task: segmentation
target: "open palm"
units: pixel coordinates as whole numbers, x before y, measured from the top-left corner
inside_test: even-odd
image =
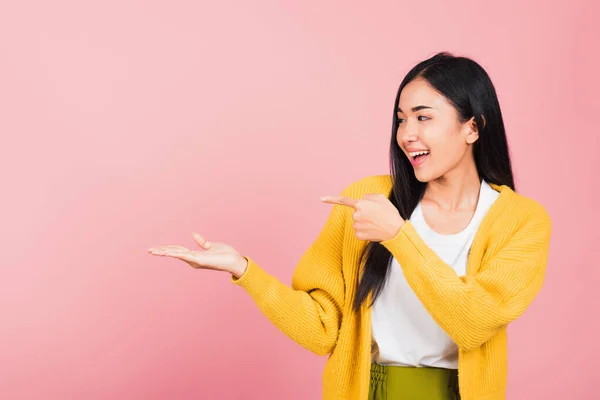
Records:
[[[228,272],[237,277],[241,276],[245,270],[247,265],[247,260],[243,257],[230,245],[223,243],[213,243],[208,241],[199,234],[194,234],[193,237],[195,242],[200,246],[201,250],[191,250],[185,247],[177,245],[170,245],[153,247],[147,250],[153,255],[170,257],[179,259],[185,262],[192,267],[198,269],[206,269],[224,271]]]

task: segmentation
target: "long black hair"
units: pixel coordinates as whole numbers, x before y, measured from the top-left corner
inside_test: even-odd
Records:
[[[459,57],[447,52],[441,52],[419,63],[411,69],[399,86],[394,104],[391,142],[390,149],[390,166],[393,185],[388,199],[397,207],[403,220],[409,218],[424,194],[426,184],[417,180],[412,165],[399,146],[396,139],[398,126],[397,109],[401,92],[407,84],[418,78],[423,79],[450,102],[456,109],[463,124],[474,117],[480,136],[473,146],[474,158],[479,177],[490,183],[507,186],[515,190],[514,180],[503,119],[495,89],[486,71],[477,62],[465,57]],[[357,312],[372,291],[373,294],[371,306],[382,290],[386,281],[393,256],[384,246],[377,242],[369,242],[361,255],[361,266],[364,262],[363,272],[354,301],[354,308]]]

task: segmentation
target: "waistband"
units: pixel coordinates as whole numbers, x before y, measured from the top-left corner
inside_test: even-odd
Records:
[[[399,382],[411,382],[411,384],[419,384],[435,386],[438,385],[451,388],[458,393],[458,371],[455,369],[451,369],[432,367],[418,367],[390,366],[371,363],[371,383],[392,381]]]

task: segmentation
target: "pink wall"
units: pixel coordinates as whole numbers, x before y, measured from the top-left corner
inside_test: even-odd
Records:
[[[497,1],[372,2],[222,1],[218,2],[113,0],[101,2],[22,0],[0,4],[0,174],[3,185],[0,211],[2,256],[0,260],[0,398],[5,399],[306,399],[319,399],[322,358],[314,356],[284,336],[261,315],[244,291],[230,284],[225,274],[192,270],[179,261],[148,256],[149,246],[176,243],[193,247],[191,232],[198,231],[216,241],[228,241],[288,284],[297,259],[317,235],[330,209],[318,201],[321,195],[334,194],[351,181],[370,174],[386,173],[392,104],[398,82],[414,63],[442,49],[474,57],[488,70],[496,84],[505,115],[520,191],[545,203],[554,220],[553,248],[545,288],[527,313],[511,327],[509,399],[600,399],[597,363],[600,351],[597,312],[600,300],[598,256],[598,128],[597,74],[598,6],[592,1]]]

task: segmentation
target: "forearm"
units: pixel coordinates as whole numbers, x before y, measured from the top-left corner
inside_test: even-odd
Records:
[[[331,296],[322,290],[316,289],[309,293],[301,290],[296,290],[282,283],[275,277],[269,274],[249,258],[247,270],[239,279],[233,278],[234,283],[244,288],[251,296],[261,311],[276,327],[293,340],[309,350],[319,355],[329,354],[333,349],[337,340],[341,310],[331,300]]]
[[[545,269],[545,260],[541,250],[539,260],[533,257],[528,262],[524,256],[521,263],[500,260],[490,263],[485,270],[473,276],[460,276],[423,242],[410,223],[407,223],[393,239],[383,243],[398,261],[408,282],[427,310],[460,348],[467,349],[477,347],[496,334],[499,329],[515,319],[525,311],[541,287]]]

